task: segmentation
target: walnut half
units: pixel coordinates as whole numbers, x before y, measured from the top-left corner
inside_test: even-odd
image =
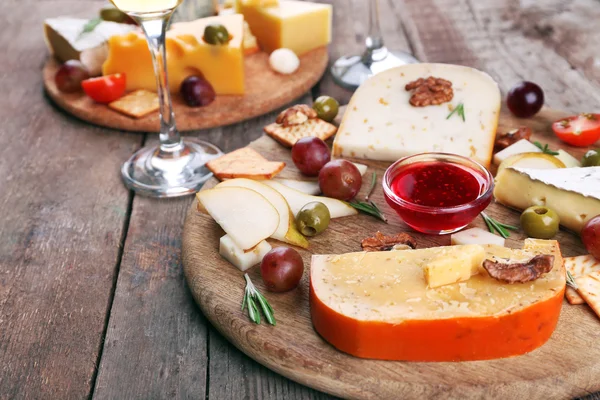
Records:
[[[405,91],[413,91],[409,102],[412,106],[419,107],[423,107],[431,105],[438,105],[452,100],[453,94],[452,83],[447,80],[430,76],[426,78],[420,78],[414,81],[408,83],[405,87]]]
[[[488,259],[483,262],[483,266],[492,278],[507,283],[524,283],[538,279],[541,275],[551,271],[554,264],[554,256],[550,255],[538,255],[528,261],[520,263],[506,263],[494,261]]]
[[[281,112],[276,119],[276,123],[286,127],[303,124],[306,120],[317,118],[317,114],[316,111],[307,105],[303,104],[299,104],[291,107]]]
[[[410,235],[406,233],[399,233],[391,236],[387,236],[378,231],[374,237],[370,237],[363,240],[362,239],[361,246],[364,251],[386,251],[404,249],[415,249],[417,245],[415,239]]]

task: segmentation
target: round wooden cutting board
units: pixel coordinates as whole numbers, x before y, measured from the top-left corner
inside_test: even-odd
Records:
[[[208,106],[197,108],[187,107],[179,94],[173,94],[173,104],[178,130],[183,131],[205,129],[232,124],[270,112],[297,99],[311,89],[323,75],[327,66],[328,58],[327,48],[323,47],[312,51],[300,57],[300,68],[292,75],[282,75],[273,71],[268,64],[268,54],[261,52],[245,57],[245,75],[246,93],[242,96],[219,96]],[[54,58],[49,58],[43,70],[44,84],[47,92],[57,105],[78,118],[97,125],[126,131],[159,132],[159,116],[158,111],[139,119],[128,117],[109,108],[105,105],[96,103],[82,92],[72,94],[62,93],[57,89],[54,79],[56,72],[60,65]]]
[[[244,287],[243,273],[221,258],[218,252],[219,239],[225,232],[207,215],[197,212],[195,201],[190,209],[185,223],[183,241],[183,259],[185,276],[195,299],[210,322],[237,347],[252,358],[271,369],[297,382],[340,397],[364,399],[447,399],[451,398],[522,399],[554,399],[582,396],[600,389],[600,320],[587,305],[571,306],[565,301],[558,326],[548,343],[531,353],[517,357],[487,361],[444,363],[401,362],[360,359],[340,352],[323,340],[313,329],[309,312],[308,281],[311,254],[327,254],[360,251],[360,240],[379,231],[388,234],[409,230],[385,203],[381,188],[381,179],[387,163],[362,160],[369,168],[364,182],[370,182],[371,172],[377,172],[378,182],[373,198],[389,217],[389,225],[365,215],[334,219],[324,233],[310,240],[310,250],[300,250],[306,266],[303,278],[298,288],[283,294],[266,292],[257,266],[247,271],[257,287],[267,298],[274,309],[277,325],[254,325],[241,310]],[[505,113],[501,116],[499,133],[525,124],[533,128],[535,139],[555,149],[560,145],[550,130],[550,122],[566,115],[560,112],[545,109],[533,119],[519,120]],[[248,145],[270,160],[287,162],[281,177],[302,179],[291,161],[290,152],[266,136]],[[572,233],[561,231],[557,237],[565,256],[586,254],[580,240]],[[518,225],[519,213],[493,203],[486,212],[501,222]],[[449,236],[428,236],[412,232],[417,239],[419,248],[450,244]],[[507,242],[510,247],[521,247],[521,242],[525,237],[522,232],[513,232]],[[561,146],[577,158],[586,150]],[[484,222],[479,218],[471,225],[485,228]],[[206,184],[206,189],[217,184],[214,180]],[[369,185],[363,183],[362,199]]]

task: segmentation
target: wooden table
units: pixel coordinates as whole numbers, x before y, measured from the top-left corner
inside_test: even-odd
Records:
[[[55,109],[43,94],[40,71],[47,56],[41,33],[42,19],[66,14],[88,16],[102,5],[102,0],[1,0],[0,5],[0,89],[0,316],[0,399],[27,398],[64,399],[92,397],[98,399],[128,398],[291,399],[324,399],[330,397],[294,383],[270,371],[243,355],[210,326],[194,304],[183,277],[180,259],[182,223],[192,199],[155,200],[133,195],[121,183],[119,168],[129,155],[145,143],[157,140],[153,135],[127,134],[87,125]],[[381,23],[388,46],[412,51],[421,60],[465,64],[486,70],[500,83],[503,93],[518,80],[529,79],[543,86],[547,105],[576,112],[600,110],[600,3],[595,0],[409,0],[380,0]],[[366,0],[330,0],[334,5],[334,42],[330,48],[331,58],[361,50],[366,28]],[[237,125],[193,133],[230,152],[261,136],[263,126],[274,119],[273,114]],[[300,100],[306,102],[321,92],[335,96],[345,103],[351,94],[336,87],[327,75],[315,90]]]

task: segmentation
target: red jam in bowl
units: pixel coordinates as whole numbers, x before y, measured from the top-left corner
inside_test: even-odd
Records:
[[[454,232],[466,226],[482,211],[489,205],[492,197],[493,179],[490,173],[481,165],[467,158],[455,155],[440,153],[427,153],[401,159],[388,168],[384,177],[384,194],[387,202],[409,226],[418,231],[433,234],[444,234]]]

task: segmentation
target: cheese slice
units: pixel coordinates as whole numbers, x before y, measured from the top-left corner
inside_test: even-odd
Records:
[[[268,53],[280,48],[288,48],[299,56],[314,49],[328,45],[331,41],[332,6],[327,4],[323,4],[300,1],[282,0],[277,4],[269,6],[264,6],[265,1],[246,1],[242,0],[237,3],[238,12],[242,13],[251,30],[258,40],[260,47]]]
[[[184,79],[192,75],[202,74],[218,95],[244,94],[243,21],[243,17],[238,14],[204,18],[189,22],[175,23],[167,33],[166,41],[168,77],[171,92],[178,92]],[[156,91],[156,80],[151,59],[146,40],[141,33],[130,33],[125,35],[111,37],[109,41],[109,56],[103,67],[103,74],[125,73],[127,77],[127,90],[135,90],[142,89]],[[227,45],[210,45],[202,40],[205,27],[210,24],[223,24],[232,38]]]
[[[526,139],[522,139],[495,154],[493,158],[493,163],[496,165],[500,165],[502,161],[503,161],[512,156],[517,154],[528,153],[540,153],[542,150]]]
[[[457,154],[475,159],[486,166],[490,165],[501,103],[500,92],[497,85],[489,75],[469,67],[445,64],[409,64],[376,74],[360,86],[353,96],[343,117],[333,145],[333,157],[353,157],[387,161],[395,161],[402,157],[425,152],[443,152]],[[454,94],[451,102],[423,107],[414,107],[408,103],[412,93],[404,89],[407,83],[430,76],[450,80]],[[461,103],[464,107],[464,122],[459,113],[450,114]]]
[[[451,244],[454,245],[482,244],[494,244],[500,246],[505,246],[505,239],[488,231],[486,231],[480,228],[472,228],[458,232],[451,235]]]
[[[123,35],[136,29],[136,25],[118,23],[105,21],[100,22],[92,31],[83,33],[84,27],[89,21],[88,19],[65,17],[54,18],[46,19],[44,23],[44,37],[49,50],[60,62],[64,62],[74,59],[79,60],[82,51],[95,48],[101,46],[107,42],[110,37],[117,35]]]
[[[572,168],[546,169],[510,168],[502,169],[496,176],[494,194],[497,201],[507,206],[522,210],[534,205],[547,206],[557,213],[563,226],[575,232],[579,233],[587,221],[600,213],[600,167]]]
[[[559,317],[565,286],[565,270],[557,241],[526,242],[524,249],[513,249],[492,245],[484,245],[485,258],[526,260],[538,254],[551,254],[555,257],[553,270],[534,281],[521,284],[506,284],[493,279],[484,271],[464,282],[456,283],[433,289],[428,289],[423,266],[448,250],[444,247],[386,252],[362,252],[337,255],[313,255],[311,262],[310,289],[311,318],[316,331],[326,340],[340,350],[358,357],[394,360],[438,361],[480,360],[511,356],[528,352],[544,344],[553,332]]]
[[[434,288],[458,282],[467,281],[472,275],[477,275],[486,255],[484,248],[480,245],[451,246],[444,249],[437,255],[425,263],[424,268],[424,274],[429,288]]]
[[[251,267],[261,262],[263,257],[272,249],[272,246],[267,242],[263,240],[260,243],[250,250],[246,252],[233,241],[229,235],[226,235],[220,238],[219,254],[240,270],[245,271]]]

